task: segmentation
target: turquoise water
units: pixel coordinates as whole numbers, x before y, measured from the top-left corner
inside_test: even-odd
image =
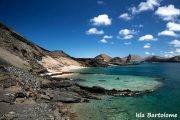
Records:
[[[126,75],[116,75],[98,74],[75,74],[68,77],[75,79],[81,79],[78,83],[83,86],[90,86],[88,87],[97,86],[102,87],[109,90],[115,89],[118,90],[122,90],[129,89],[135,91],[153,90],[161,86],[163,84],[159,81],[157,81],[157,78],[153,78],[144,76]]]
[[[160,88],[156,90],[156,92],[147,95],[136,97],[116,97],[106,96],[101,100],[93,100],[89,103],[77,104],[74,107],[78,115],[77,119],[80,120],[157,120],[163,120],[165,119],[170,120],[174,120],[172,119],[178,120],[180,119],[179,114],[180,116],[180,64],[176,63],[157,63],[155,64],[143,64],[132,66],[117,67],[99,68],[87,68],[79,71],[77,72],[90,73],[112,75],[118,76],[118,75],[122,76],[124,75],[130,77],[130,76],[134,77],[135,76],[137,77],[142,76],[142,78],[146,77],[149,79],[143,79],[145,82],[145,80],[150,81],[154,81],[154,78],[165,78],[160,81],[164,84]],[[178,118],[147,118],[146,115],[148,113],[161,113],[178,114]],[[145,114],[145,118],[138,118],[136,117],[136,113],[140,113]],[[91,77],[88,78],[91,79]]]

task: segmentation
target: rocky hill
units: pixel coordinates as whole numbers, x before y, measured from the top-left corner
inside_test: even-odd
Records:
[[[110,62],[111,64],[118,65],[122,65],[126,64],[126,60],[122,58],[118,57],[115,57],[111,59]]]
[[[104,62],[108,63],[112,58],[109,56],[105,54],[101,54],[97,56],[96,55],[95,60],[96,60],[100,62]]]
[[[180,62],[180,56],[175,56],[173,57],[168,59],[167,61],[170,62]]]
[[[46,55],[45,54],[44,49],[41,48],[31,42],[27,40],[23,37],[18,34],[7,27],[0,23],[0,46],[1,52],[0,57],[9,63],[16,66],[16,67],[25,68],[39,69],[39,70],[43,68],[37,61],[43,60],[42,59],[42,57]]]
[[[42,48],[26,39],[22,36],[10,29],[1,23],[0,24],[0,58],[9,63],[17,67],[27,69],[25,68],[30,69],[37,72],[41,72],[47,70],[50,72],[60,72],[62,69],[62,67],[73,66],[81,66],[81,64],[73,59],[72,57],[62,51],[49,51],[43,48]]]
[[[162,57],[158,56],[149,56],[145,58],[141,61],[146,62],[167,62],[169,58]]]

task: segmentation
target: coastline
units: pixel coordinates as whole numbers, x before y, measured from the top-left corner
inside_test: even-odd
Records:
[[[74,70],[83,69],[83,68],[87,68],[88,67],[78,66],[63,66],[65,67],[61,67],[58,69],[52,69],[48,68],[46,73],[41,74],[41,76],[49,76],[53,78],[59,78],[64,77],[69,74],[73,74],[74,72]]]
[[[155,87],[155,89],[153,90],[147,90],[142,92],[138,91],[132,91],[127,89],[127,90],[118,91],[114,90],[115,91],[111,90],[106,92],[108,93],[101,92],[97,92],[97,90],[100,91],[98,90],[107,91],[102,88],[98,87],[98,88],[83,86],[77,85],[82,89],[88,91],[91,93],[95,93],[95,95],[99,96],[103,96],[103,95],[107,96],[122,97],[134,97],[143,96],[151,93],[156,92],[157,88],[158,90],[160,86]],[[84,118],[79,114],[84,114],[80,112],[77,111],[83,106],[87,104],[88,104],[90,103],[89,102],[94,101],[93,99],[89,101],[88,100],[88,103],[85,102],[74,103],[68,104],[69,109],[68,113],[69,113],[71,119],[74,120],[83,120]],[[67,73],[63,74],[59,77],[65,78],[71,76],[75,75],[73,74],[75,73]],[[80,69],[82,68],[77,68]]]
[[[62,103],[64,107],[66,109],[61,112],[64,113],[69,117],[72,117],[72,119],[76,119],[78,114],[75,109],[75,112],[70,110],[73,109],[77,108],[71,108],[76,104],[86,104],[86,102],[91,102],[89,101],[98,99],[97,100],[101,99],[99,97],[104,95],[107,96],[118,96],[123,98],[124,97],[133,97],[140,96],[154,92],[154,90],[152,91],[146,91],[142,92],[138,91],[132,91],[127,89],[125,90],[120,91],[116,90],[107,90],[103,88],[97,86],[91,87],[80,86],[72,79],[67,78],[51,77],[51,79],[46,80],[41,83],[41,91],[42,89],[44,93],[35,93],[37,94],[36,96],[38,99],[38,101],[42,101],[57,102],[62,102]],[[82,67],[81,68],[77,67],[73,67],[73,68],[68,67],[68,69],[64,69],[67,71],[61,75],[65,77],[67,76],[75,74],[74,73],[70,73],[69,74],[70,70],[74,70],[74,68],[81,69]],[[11,69],[7,68],[9,69],[7,70],[14,71],[11,67]],[[63,107],[61,107],[57,109],[61,109]],[[18,71],[21,71],[19,68]],[[51,89],[50,91],[47,89]],[[17,71],[16,69],[15,73]]]

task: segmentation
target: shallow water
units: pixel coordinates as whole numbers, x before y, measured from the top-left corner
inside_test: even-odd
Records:
[[[71,76],[68,77],[75,79],[80,79],[78,83],[81,85],[86,86],[92,87],[93,86],[99,86],[109,90],[115,89],[118,90],[122,90],[129,89],[134,91],[138,91],[151,90],[155,89],[159,86],[161,86],[161,82],[160,82],[156,80],[157,78],[146,77],[144,76],[126,75],[115,75],[97,74],[75,74]]]
[[[178,114],[178,118],[166,118],[168,120],[174,120],[172,119],[179,120],[180,118],[179,116],[180,114],[180,65],[179,63],[158,63],[154,64],[144,64],[132,66],[117,67],[99,68],[88,68],[77,71],[77,72],[88,73],[103,74],[107,75],[103,75],[104,79],[113,77],[110,75],[120,76],[120,78],[126,77],[129,79],[133,79],[128,81],[130,84],[135,79],[134,86],[129,87],[135,89],[139,88],[142,89],[143,87],[141,86],[136,87],[136,83],[137,84],[144,85],[144,80],[147,86],[149,84],[147,81],[151,81],[150,83],[156,78],[165,78],[160,81],[163,83],[163,86],[159,88],[156,92],[146,95],[138,97],[111,97],[109,96],[105,97],[101,100],[94,100],[89,103],[77,104],[73,107],[78,115],[77,119],[80,120],[141,120],[139,119],[146,120],[160,120],[165,118],[147,118],[146,115],[147,113],[165,113],[163,112],[174,114]],[[136,113],[140,113],[145,114],[145,117],[141,118],[136,118]],[[119,88],[123,88],[123,85],[113,85]],[[91,79],[92,76],[88,76],[87,78]],[[107,84],[111,84],[110,79]],[[84,81],[84,84],[88,83],[88,81]],[[139,78],[143,80],[139,82]],[[148,89],[149,86],[144,87]],[[95,74],[94,77],[98,77]],[[109,85],[106,86],[110,87]],[[141,82],[143,81],[143,84]],[[154,83],[153,86],[154,88]]]

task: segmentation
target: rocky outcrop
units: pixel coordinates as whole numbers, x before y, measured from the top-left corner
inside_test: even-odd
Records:
[[[126,61],[123,59],[119,57],[115,57],[111,59],[110,62],[112,64],[117,65],[121,65],[126,64]]]
[[[98,86],[94,86],[90,87],[78,85],[79,87],[85,90],[89,91],[93,93],[103,94],[104,95],[119,96],[127,97],[136,96],[142,95],[148,93],[154,92],[154,90],[137,91],[133,91],[128,89],[122,90],[115,90],[117,89],[108,90],[104,88]]]
[[[0,66],[0,107],[1,105],[0,114],[0,119],[5,119],[14,118],[14,114],[16,119],[23,119],[29,118],[34,119],[52,119],[50,118],[57,119],[69,119],[69,116],[68,111],[64,112],[62,106],[58,106],[57,104],[69,103],[88,102],[90,98],[91,99],[97,99],[96,96],[89,92],[82,89],[73,81],[69,79],[53,78],[49,78],[43,77],[43,78],[37,75],[30,71],[22,69],[10,65]],[[8,112],[13,112],[13,114],[12,114]],[[51,115],[49,116],[46,115]],[[17,118],[16,117],[17,114]]]
[[[52,93],[54,97],[53,98],[52,100],[56,102],[72,103],[79,103],[81,100],[81,96],[80,98],[78,94],[74,92],[65,91],[63,92],[55,91]]]
[[[141,62],[142,59],[143,58],[138,55],[133,55],[129,54],[128,56],[123,58],[126,62],[127,63],[136,63]]]

